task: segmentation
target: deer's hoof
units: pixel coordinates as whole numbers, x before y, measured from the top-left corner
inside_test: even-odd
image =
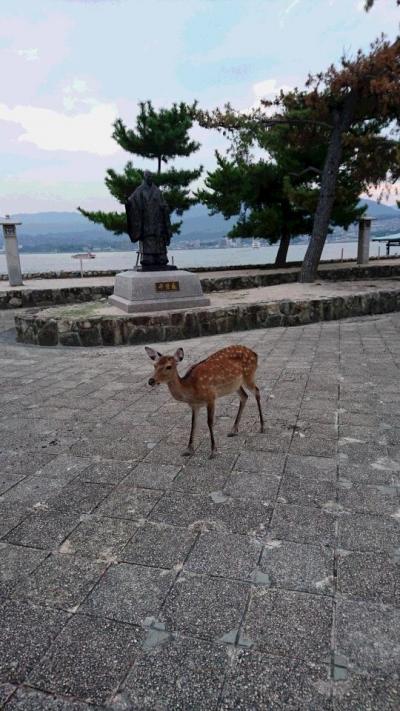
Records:
[[[194,450],[190,448],[188,448],[182,452],[182,456],[187,457],[189,457],[193,455],[194,454]]]
[[[229,437],[233,437],[238,436],[238,432],[233,430],[234,431],[230,431],[227,435]]]
[[[217,455],[217,451],[212,451],[209,456],[209,459],[213,459],[216,458]]]
[[[265,433],[265,429],[264,426],[261,426],[260,431],[260,433],[264,434]]]

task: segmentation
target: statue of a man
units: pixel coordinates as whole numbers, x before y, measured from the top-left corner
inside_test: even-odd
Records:
[[[143,271],[170,269],[168,265],[167,247],[171,238],[171,225],[168,207],[158,187],[154,184],[152,175],[150,171],[145,171],[143,182],[129,197],[126,206],[128,233],[132,242],[140,241],[141,265]]]

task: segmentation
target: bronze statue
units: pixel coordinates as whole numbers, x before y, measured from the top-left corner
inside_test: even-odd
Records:
[[[168,263],[167,248],[171,239],[171,226],[168,206],[164,199],[160,190],[153,182],[153,177],[150,171],[145,171],[143,182],[130,196],[125,206],[127,216],[128,232],[131,242],[140,242],[140,259],[142,271],[154,271],[174,269]]]

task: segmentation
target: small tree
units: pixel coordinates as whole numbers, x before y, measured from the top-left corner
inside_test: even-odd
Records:
[[[177,157],[188,157],[199,149],[200,144],[189,139],[189,131],[192,126],[197,104],[189,105],[183,103],[173,104],[172,108],[155,111],[151,101],[139,103],[139,113],[136,120],[136,130],[128,129],[120,118],[115,121],[112,136],[123,149],[137,156],[156,161],[155,182],[162,189],[171,213],[181,216],[198,200],[191,195],[190,184],[201,176],[202,168],[191,170],[178,170],[172,167],[163,172],[161,169]],[[135,167],[129,160],[121,174],[111,169],[107,170],[105,183],[110,192],[123,206],[130,195],[143,180],[143,170]],[[79,207],[78,210],[91,221],[102,224],[107,229],[117,234],[127,233],[126,211],[118,212],[87,211]],[[173,232],[179,232],[182,221],[172,223]]]

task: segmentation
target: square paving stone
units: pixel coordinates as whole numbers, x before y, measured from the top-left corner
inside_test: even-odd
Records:
[[[6,535],[31,513],[24,505],[20,505],[16,503],[7,504],[0,501],[0,538]]]
[[[303,478],[308,477],[314,480],[328,480],[334,483],[336,482],[337,472],[337,463],[335,458],[289,455],[287,459],[285,470],[285,474],[298,476]]]
[[[338,572],[337,583],[338,591],[347,597],[369,600],[376,602],[381,602],[389,604],[400,605],[400,567],[399,562],[379,553],[362,553],[346,551],[340,551],[338,558]]]
[[[10,684],[6,683],[7,684],[1,684],[0,682],[0,708],[4,708],[7,700],[15,690],[16,687]]]
[[[398,674],[385,674],[384,672],[374,673],[373,676],[348,673],[345,681],[337,682],[333,685],[333,705],[334,711],[397,711],[400,707],[400,680]]]
[[[225,493],[233,497],[241,499],[246,499],[255,498],[259,500],[270,502],[274,501],[277,495],[281,479],[281,475],[266,475],[262,472],[239,471],[235,469],[231,474],[224,488]]]
[[[193,549],[185,566],[186,569],[196,573],[203,573],[230,578],[249,579],[257,565],[261,550],[261,543],[254,539],[236,534],[209,532],[202,534]]]
[[[336,502],[336,484],[328,480],[324,480],[320,478],[315,480],[310,477],[298,476],[286,473],[283,478],[281,487],[279,491],[279,501],[282,503],[305,506],[314,506],[321,507],[332,502]]]
[[[176,582],[168,596],[160,618],[166,622],[168,630],[174,631],[207,639],[217,640],[233,630],[237,630],[241,621],[245,608],[249,587],[246,583],[203,576],[196,576],[185,572]]]
[[[163,491],[139,488],[121,485],[110,494],[101,504],[97,509],[96,513],[102,516],[106,516],[136,520],[147,516],[152,510],[163,494]]]
[[[91,517],[86,520],[82,521],[79,525],[66,540],[61,547],[60,552],[71,554],[77,554],[85,557],[89,557],[107,561],[117,560],[126,544],[132,537],[136,530],[137,526],[131,521],[108,518]]]
[[[64,539],[76,526],[79,522],[79,516],[76,514],[65,514],[60,512],[46,511],[37,511],[26,519],[7,535],[7,540],[11,543],[45,549],[51,549],[61,544]]]
[[[60,631],[69,618],[64,612],[52,610],[46,610],[18,601],[6,600],[0,603],[0,681],[6,682],[19,683],[23,681],[34,665],[42,657],[54,638]]]
[[[210,469],[205,465],[196,465],[193,464],[183,467],[171,486],[172,490],[192,492],[206,495],[214,491],[222,490],[229,476],[229,472],[223,469],[220,470]]]
[[[271,474],[279,476],[282,474],[286,455],[266,452],[260,452],[248,450],[242,450],[235,464],[235,469],[241,471],[248,471],[267,474]]]
[[[238,499],[230,498],[218,507],[216,518],[216,522],[217,528],[222,528],[233,533],[239,533],[244,535],[257,536],[263,536],[267,533],[273,509],[267,502],[261,502],[254,499],[247,499],[242,501]]]
[[[352,442],[347,440],[353,438],[344,438],[339,440],[338,448],[343,460],[350,464],[371,464],[387,456],[387,446],[370,442],[366,444],[362,442]]]
[[[94,615],[113,619],[132,624],[143,624],[146,617],[157,617],[162,604],[175,578],[175,573],[171,571],[121,563],[111,566],[82,606],[81,610]]]
[[[338,500],[340,505],[345,509],[352,512],[382,514],[391,515],[400,509],[400,502],[399,489],[394,487],[382,486],[370,486],[361,484],[357,484],[341,481],[338,487]]]
[[[149,517],[151,520],[178,526],[186,527],[205,520],[212,520],[216,515],[218,508],[218,504],[214,503],[210,497],[203,496],[179,492],[167,492],[163,498],[156,504]]]
[[[276,426],[272,427],[264,426],[264,432],[246,436],[246,448],[254,451],[277,452],[288,452],[293,434],[293,427],[284,422],[284,425],[279,428]]]
[[[391,517],[375,516],[367,514],[344,514],[339,517],[339,531],[338,540],[341,548],[348,550],[371,551],[393,553],[399,550],[400,534],[400,520]]]
[[[330,641],[332,622],[332,601],[327,597],[320,596],[304,593],[263,588],[255,588],[252,592],[249,606],[244,623],[243,634],[246,638],[252,641],[257,649],[274,655],[280,655],[296,657],[305,661],[325,662],[329,660],[330,650]]]
[[[331,710],[329,675],[329,670],[327,666],[313,664],[294,659],[282,659],[250,651],[240,650],[229,671],[224,687],[220,709],[226,711],[257,711],[263,709],[270,711],[276,711],[284,709],[288,711],[302,710],[315,711]]]
[[[22,577],[36,568],[44,559],[47,555],[47,553],[26,547],[12,545],[5,543],[0,543],[0,594],[5,596],[9,595],[14,588],[20,585]]]
[[[323,438],[318,435],[318,427],[316,427],[316,434],[308,437],[301,437],[300,434],[295,434],[292,440],[290,448],[290,453],[293,455],[317,456],[326,457],[332,457],[336,456],[337,444],[336,440],[328,438]]]
[[[38,452],[31,452],[27,453],[23,452],[10,452],[4,451],[0,453],[0,493],[2,493],[10,486],[16,483],[27,476],[32,474],[52,460],[52,456],[46,453]]]
[[[135,465],[135,460],[122,461],[101,459],[98,456],[89,466],[82,471],[77,480],[81,481],[106,484],[117,485],[130,473]]]
[[[169,643],[148,652],[139,655],[124,684],[123,690],[116,698],[116,702],[120,701],[122,707],[134,711],[162,709],[187,710],[215,709],[229,660],[225,645],[214,644],[194,639],[180,638],[174,639]]]
[[[268,575],[272,586],[282,588],[324,594],[332,594],[334,585],[333,576],[333,549],[325,546],[306,545],[289,541],[279,541],[275,540],[266,544],[260,565],[261,571]]]
[[[196,533],[180,528],[147,522],[143,526],[139,527],[133,539],[125,547],[121,556],[127,562],[158,567],[168,569],[183,563],[196,537]]]
[[[61,491],[47,499],[46,504],[51,509],[55,509],[66,512],[91,513],[106,496],[111,493],[113,487],[109,485],[78,481],[74,481],[61,489]]]
[[[140,459],[145,456],[149,450],[146,443],[137,441],[134,443],[118,439],[120,432],[118,431],[115,439],[111,437],[98,438],[92,437],[90,439],[86,438],[71,446],[70,450],[72,454],[83,458],[88,457],[90,458],[98,456],[107,459],[114,459],[124,461],[135,459]]]
[[[29,683],[40,689],[73,696],[83,700],[98,702],[105,702],[117,685],[124,677],[134,660],[142,635],[141,630],[132,626],[104,619],[90,618],[80,615],[75,615],[54,642],[46,654],[36,666],[29,678]]]
[[[2,497],[2,501],[7,504],[16,503],[29,507],[33,507],[36,505],[45,503],[47,499],[61,491],[67,482],[63,479],[54,477],[47,479],[41,475],[36,474],[25,478],[15,486],[4,493]]]
[[[6,711],[97,711],[96,707],[77,701],[70,701],[60,697],[43,693],[29,688],[19,687],[6,706]],[[97,707],[98,711],[101,710]]]
[[[147,464],[143,463],[138,464],[129,476],[125,479],[124,484],[153,489],[166,489],[171,487],[175,478],[181,469],[178,465]]]
[[[49,557],[32,573],[24,578],[21,585],[14,592],[13,597],[30,599],[39,604],[44,604],[70,611],[81,603],[99,579],[105,569],[105,564],[91,560],[68,555],[56,554]]]
[[[369,464],[349,464],[344,461],[339,461],[339,474],[341,480],[355,482],[362,484],[379,485],[394,487],[400,486],[400,465],[386,457]]]
[[[388,674],[397,674],[400,667],[400,610],[380,604],[342,600],[337,602],[336,615],[336,652],[348,659],[348,667],[357,672],[381,670]]]
[[[275,508],[271,525],[270,536],[275,539],[285,539],[303,543],[319,543],[323,545],[333,545],[335,537],[336,516],[311,506],[306,507],[278,504]]]

